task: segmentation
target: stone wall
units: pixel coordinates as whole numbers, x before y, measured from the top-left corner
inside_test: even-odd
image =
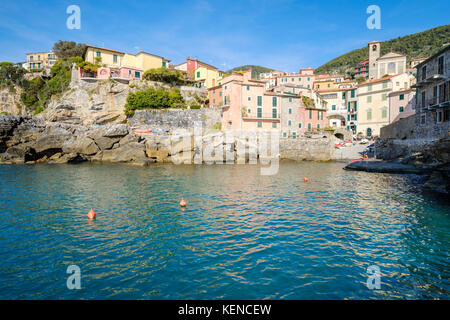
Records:
[[[281,159],[286,159],[299,161],[304,160],[308,160],[325,161],[334,160],[334,148],[335,140],[332,138],[324,138],[314,139],[308,138],[286,139],[282,138],[280,141],[280,155]]]
[[[26,110],[22,105],[20,98],[20,94],[21,90],[20,88],[14,88],[15,92],[11,92],[7,86],[5,86],[0,88],[0,113],[5,113],[15,115],[25,115]]]
[[[216,124],[221,123],[221,110],[218,108],[202,108],[200,109],[182,109],[150,110],[137,110],[132,118],[129,119],[131,126],[148,129],[167,129],[171,130],[180,129],[186,129],[193,130],[195,122],[201,122],[204,130],[212,129]]]

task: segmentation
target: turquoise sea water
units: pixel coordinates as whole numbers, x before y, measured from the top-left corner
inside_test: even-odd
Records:
[[[429,299],[450,297],[449,245],[450,241],[450,203],[445,197],[422,193],[416,184],[420,177],[343,171],[343,163],[282,163],[276,176],[261,176],[259,166],[241,165],[188,166],[160,165],[146,167],[98,164],[66,165],[0,166],[0,299],[376,299]],[[381,290],[369,290],[366,285],[367,267],[377,264],[381,271]],[[81,290],[69,290],[66,285],[68,265],[78,265],[81,271]],[[97,212],[97,221],[88,222],[87,213],[91,207]],[[182,196],[189,202],[186,210],[182,211],[178,204]],[[305,184],[302,177],[309,177],[309,183]]]

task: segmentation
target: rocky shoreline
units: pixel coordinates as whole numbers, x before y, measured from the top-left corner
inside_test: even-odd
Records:
[[[262,161],[277,158],[281,160],[310,160],[325,161],[334,160],[334,148],[335,138],[319,136],[311,138],[285,139],[280,139],[279,149],[275,151],[270,151],[270,140],[266,140],[268,152],[261,152],[259,136],[253,140],[238,135],[229,137],[217,130],[206,129],[202,136],[196,137],[188,130],[184,130],[184,134],[176,130],[166,133],[135,133],[130,125],[126,123],[109,123],[102,125],[97,124],[85,125],[61,122],[49,122],[37,117],[0,115],[0,164],[24,164],[47,163],[56,164],[85,162],[119,162],[137,165],[148,165],[155,162],[164,163],[222,163],[222,161],[241,163],[258,160]],[[196,161],[199,154],[201,154],[200,162]],[[251,149],[253,157],[249,159]],[[244,154],[240,151],[245,150]]]
[[[407,152],[398,157],[392,157],[390,152],[398,154],[396,149],[386,146],[386,142],[380,139],[376,144],[377,148],[382,150],[382,157],[388,160],[362,161],[358,161],[348,164],[344,169],[349,170],[370,172],[379,173],[402,174],[418,174],[425,175],[427,179],[423,186],[426,189],[438,192],[444,194],[450,194],[450,137],[446,137],[428,145],[419,152],[415,152],[411,153]]]

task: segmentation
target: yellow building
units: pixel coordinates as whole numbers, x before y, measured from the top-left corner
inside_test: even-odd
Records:
[[[30,71],[35,71],[45,69],[49,69],[56,63],[57,59],[56,54],[55,56],[54,52],[49,51],[51,52],[46,52],[28,53],[27,56],[27,70]]]
[[[405,73],[397,75],[389,76],[374,80],[371,80],[358,84],[357,94],[358,100],[357,102],[358,108],[357,112],[358,116],[358,131],[367,136],[379,136],[381,127],[385,126],[391,123],[389,108],[389,93],[409,89],[411,85],[415,83],[414,77]]]
[[[186,73],[187,77],[195,81],[199,86],[208,88],[208,89],[222,84],[222,80],[224,77],[225,73],[213,66],[200,61],[196,58],[192,59],[188,57],[186,61],[178,65],[173,68],[182,72]]]
[[[338,88],[338,83],[337,83],[333,80],[321,80],[317,81],[314,81],[314,90],[319,91],[323,90],[334,89]]]
[[[194,76],[194,80],[207,88],[211,88],[221,84],[221,80],[223,79],[223,72],[216,69],[212,69],[204,66],[201,66],[195,70]]]
[[[163,67],[167,67],[170,60],[166,59],[162,57],[144,52],[142,50],[136,54],[132,54],[114,50],[91,46],[86,46],[85,61],[96,64],[100,64],[110,68],[119,68],[123,67],[135,69],[139,69],[143,71],[150,69]]]

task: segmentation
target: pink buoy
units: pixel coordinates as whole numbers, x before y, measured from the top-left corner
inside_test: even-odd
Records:
[[[88,216],[90,220],[94,220],[96,217],[96,212],[91,208],[90,212],[89,210]]]
[[[180,206],[182,207],[186,207],[187,203],[184,199],[183,197],[180,202]]]

